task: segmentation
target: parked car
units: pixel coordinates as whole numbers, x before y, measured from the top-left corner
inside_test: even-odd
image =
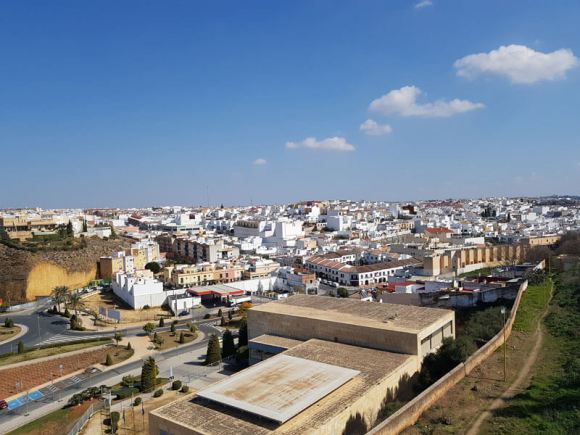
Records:
[[[0,400],[0,410],[8,408],[8,403],[4,400]]]

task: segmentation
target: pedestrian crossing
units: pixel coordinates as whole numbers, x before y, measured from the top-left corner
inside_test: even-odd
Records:
[[[109,334],[98,334],[87,336],[89,335],[84,335],[80,336],[63,334],[57,334],[37,344],[38,346],[42,346],[55,344],[62,343],[78,341],[91,339],[109,337],[113,337]]]

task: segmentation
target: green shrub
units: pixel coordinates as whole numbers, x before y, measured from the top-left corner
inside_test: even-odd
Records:
[[[142,399],[141,397],[137,397],[134,399],[133,406],[137,406],[141,404],[142,403]]]
[[[25,352],[25,350],[24,343],[20,340],[18,343],[18,353],[21,354]]]
[[[113,394],[116,394],[117,399],[119,400],[123,400],[135,395],[139,393],[139,389],[134,387],[124,387],[114,391]]]
[[[126,387],[133,387],[136,381],[136,377],[131,375],[127,375],[123,377],[122,380],[121,384]]]
[[[143,330],[148,334],[152,334],[155,329],[155,325],[153,323],[149,322],[143,326]]]
[[[79,393],[75,394],[68,400],[68,405],[71,406],[76,406],[82,403],[83,399],[82,400],[82,395]]]
[[[188,393],[189,391],[189,386],[185,385],[183,385],[181,389],[181,392],[184,393]]]
[[[110,354],[107,354],[105,364],[106,366],[110,366],[114,364],[112,357]]]
[[[163,389],[159,389],[154,392],[153,397],[157,398],[162,396],[164,393]]]
[[[468,350],[464,347],[462,343],[451,338],[444,338],[441,347],[434,353],[430,353],[424,358],[421,369],[419,373],[416,387],[418,391],[424,390],[443,376],[448,372],[459,364],[465,361],[469,355]]]
[[[6,318],[4,323],[4,327],[9,328],[10,328],[14,327],[14,321],[12,319],[8,318]]]
[[[208,313],[206,313],[203,318],[206,319],[208,319],[212,316]]]
[[[179,380],[174,380],[172,384],[172,390],[176,391],[180,389],[182,386],[182,382]]]

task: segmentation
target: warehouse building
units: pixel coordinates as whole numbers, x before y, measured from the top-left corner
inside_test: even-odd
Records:
[[[294,295],[286,300],[265,304],[248,310],[249,345],[252,365],[248,368],[183,399],[159,408],[150,414],[150,433],[179,435],[192,434],[218,435],[231,433],[253,435],[280,434],[341,434],[349,420],[358,413],[371,425],[375,422],[385,399],[408,387],[408,381],[417,371],[424,356],[436,349],[446,336],[455,336],[454,312],[441,309],[362,302],[354,300],[304,295]]]

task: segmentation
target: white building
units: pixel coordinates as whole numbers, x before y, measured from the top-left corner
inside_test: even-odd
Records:
[[[147,305],[151,307],[163,305],[167,298],[167,294],[163,291],[163,284],[146,273],[138,273],[140,274],[118,272],[112,282],[112,289],[115,294],[134,309],[140,309]]]

